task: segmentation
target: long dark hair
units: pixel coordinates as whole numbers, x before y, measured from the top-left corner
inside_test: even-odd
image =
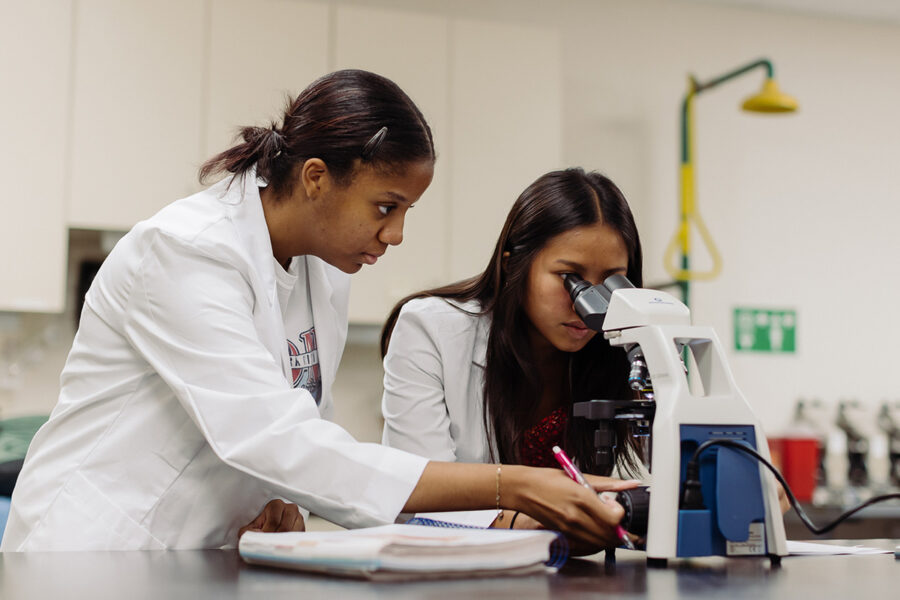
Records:
[[[382,76],[364,70],[340,70],[324,76],[314,82],[287,104],[280,127],[274,122],[268,127],[243,127],[239,134],[244,141],[210,159],[200,168],[200,181],[205,182],[214,174],[226,172],[242,176],[255,164],[257,174],[266,180],[276,196],[290,195],[295,181],[293,168],[316,156],[325,162],[332,177],[340,184],[348,183],[357,164],[367,164],[383,172],[400,172],[406,164],[422,160],[436,160],[431,130],[418,107],[394,82]]]
[[[480,314],[491,316],[484,379],[484,419],[486,428],[498,455],[491,458],[504,462],[520,463],[519,441],[532,422],[540,397],[542,383],[537,376],[528,336],[529,322],[524,309],[530,268],[535,256],[554,237],[575,228],[602,222],[611,226],[621,235],[628,253],[627,278],[637,286],[642,286],[642,253],[638,232],[630,209],[621,191],[606,176],[576,168],[546,173],[523,191],[511,208],[487,268],[478,276],[446,286],[414,294],[400,301],[393,309],[382,331],[381,344],[382,357],[386,354],[392,331],[402,306],[412,298],[439,297],[462,301],[477,300],[481,308]],[[630,399],[634,396],[627,384],[629,365],[623,350],[613,347],[597,334],[584,348],[570,356],[570,396],[574,402],[592,399]],[[583,469],[594,472],[593,424],[583,419],[570,419],[565,436],[566,450]],[[637,467],[634,455],[635,445],[629,442],[630,452],[617,448],[616,460],[625,472],[633,473]]]

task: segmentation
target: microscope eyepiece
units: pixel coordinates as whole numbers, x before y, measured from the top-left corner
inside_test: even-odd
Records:
[[[614,274],[603,280],[603,286],[608,289],[611,295],[616,289],[631,288],[635,287],[627,277],[621,274]]]
[[[617,274],[609,276],[602,284],[594,285],[575,274],[567,273],[563,275],[565,287],[573,301],[575,311],[585,324],[596,331],[602,331],[602,326],[613,292],[618,289],[635,287],[624,275]]]
[[[563,275],[564,285],[566,289],[573,301],[587,288],[591,287],[591,284],[575,274],[571,273],[567,273]]]

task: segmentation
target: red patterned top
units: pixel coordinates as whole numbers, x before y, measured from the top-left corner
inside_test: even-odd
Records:
[[[560,467],[553,455],[552,446],[564,447],[563,440],[563,435],[568,419],[568,413],[565,407],[560,407],[548,415],[538,423],[524,433],[519,448],[522,464],[527,466],[544,467]]]

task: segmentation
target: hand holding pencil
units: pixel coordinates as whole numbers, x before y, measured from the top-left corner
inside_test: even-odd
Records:
[[[589,483],[585,479],[581,472],[564,451],[557,446],[553,446],[552,450],[557,461],[570,478],[593,492],[595,491]],[[627,533],[621,525],[617,523],[616,528],[616,533],[620,540],[626,548],[632,550],[636,549],[629,537]],[[602,494],[597,496],[602,502],[606,503],[607,501]]]

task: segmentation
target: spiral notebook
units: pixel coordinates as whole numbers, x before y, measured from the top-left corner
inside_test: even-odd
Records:
[[[559,535],[552,531],[485,529],[434,521],[428,524],[397,524],[343,531],[273,533],[246,532],[239,541],[239,554],[248,563],[337,576],[381,580],[473,577],[519,575],[545,571],[559,566],[565,559]]]

